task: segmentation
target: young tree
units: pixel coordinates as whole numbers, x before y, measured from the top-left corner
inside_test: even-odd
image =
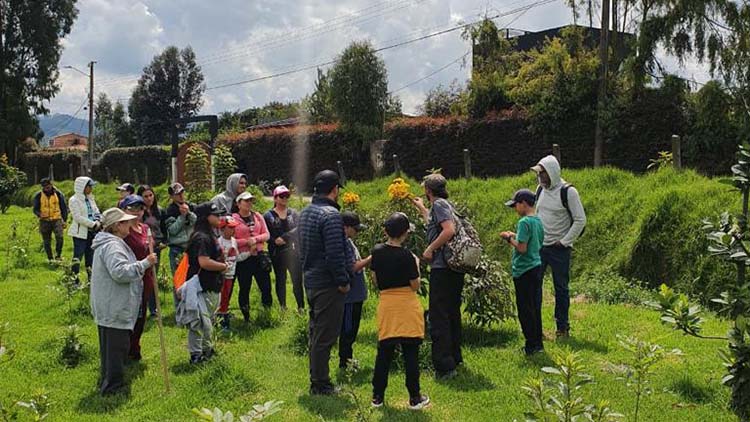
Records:
[[[134,138],[128,117],[123,104],[118,101],[114,106],[112,113],[112,130],[115,138],[119,146],[126,147],[134,146]]]
[[[62,50],[61,39],[70,32],[78,12],[75,6],[76,0],[0,0],[0,154],[7,154],[11,162],[15,162],[15,147],[16,143],[38,132],[38,122],[34,116],[49,112],[43,103],[53,97],[60,90],[57,84],[58,72],[58,64]]]
[[[169,120],[193,116],[197,113],[203,104],[202,95],[205,90],[204,78],[200,67],[197,65],[195,55],[191,47],[180,50],[176,47],[170,46],[154,58],[150,64],[145,68],[137,86],[134,90],[130,99],[129,110],[130,117],[134,130],[138,135],[138,144],[157,144],[162,143],[167,132]]]
[[[347,128],[367,127],[379,130],[384,121],[384,112],[388,101],[387,78],[387,72],[384,61],[376,55],[372,46],[369,42],[354,42],[344,50],[329,73],[331,102],[334,110],[342,125]]]
[[[101,154],[109,149],[114,148],[118,146],[118,141],[113,130],[113,113],[112,104],[108,97],[105,93],[99,93],[94,110],[95,116],[94,149],[97,154]]]
[[[327,73],[320,69],[317,69],[317,79],[315,83],[315,91],[303,101],[303,105],[309,115],[311,123],[332,123],[336,118],[333,106],[331,92],[330,79]]]
[[[460,104],[466,90],[455,80],[448,86],[439,85],[429,90],[421,107],[421,111],[426,115],[430,117],[440,117],[449,116],[453,114],[459,114]]]

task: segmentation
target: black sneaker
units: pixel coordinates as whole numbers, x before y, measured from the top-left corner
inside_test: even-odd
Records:
[[[206,350],[202,355],[204,360],[207,361],[218,355],[214,348],[213,350],[213,348]]]
[[[200,354],[191,354],[189,363],[192,365],[198,365],[203,363],[206,361],[204,355]]]
[[[341,392],[341,389],[332,385],[321,387],[317,387],[311,386],[310,391],[310,395],[326,396],[330,396],[337,395]]]
[[[381,408],[384,404],[384,398],[379,396],[373,396],[373,398],[371,402],[371,406],[374,408]]]
[[[409,410],[421,410],[427,407],[431,404],[430,400],[428,396],[423,394],[418,397],[412,398],[409,401]]]
[[[561,340],[565,340],[569,338],[570,336],[569,330],[560,330],[556,331],[556,339]]]

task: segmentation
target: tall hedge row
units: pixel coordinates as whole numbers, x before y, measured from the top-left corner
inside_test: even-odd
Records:
[[[54,169],[54,178],[58,180],[70,179],[70,165],[73,165],[74,178],[82,173],[82,152],[73,150],[49,151],[44,151],[30,152],[24,155],[22,169],[26,174],[30,185],[42,178],[49,176],[50,164]],[[36,168],[36,172],[37,180],[34,180]]]
[[[134,182],[134,170],[136,170],[140,182],[145,184],[146,180],[151,184],[163,184],[171,179],[171,165],[168,147],[158,146],[141,146],[129,148],[116,148],[106,151],[98,163],[93,169],[93,176],[96,180],[107,181],[107,167],[111,179]]]

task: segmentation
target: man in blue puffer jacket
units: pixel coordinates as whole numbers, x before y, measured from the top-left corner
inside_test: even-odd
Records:
[[[324,170],[317,174],[314,180],[314,195],[312,204],[303,210],[300,216],[299,230],[300,236],[300,256],[304,273],[304,280],[310,311],[310,393],[314,395],[331,395],[337,392],[330,379],[329,372],[330,350],[339,337],[343,315],[345,294],[349,291],[351,275],[346,260],[346,238],[337,200],[340,186],[339,176],[331,170]]]

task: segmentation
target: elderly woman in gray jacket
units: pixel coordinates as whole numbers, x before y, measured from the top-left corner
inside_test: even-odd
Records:
[[[142,279],[145,271],[156,263],[156,255],[152,253],[139,262],[132,251],[123,240],[129,233],[130,225],[138,217],[126,214],[121,209],[111,208],[103,213],[101,223],[104,230],[95,236],[92,246],[94,251],[90,293],[92,311],[98,330],[101,363],[99,388],[102,395],[115,394],[125,386],[123,374],[125,362],[129,348],[130,334],[134,327],[142,300]]]

